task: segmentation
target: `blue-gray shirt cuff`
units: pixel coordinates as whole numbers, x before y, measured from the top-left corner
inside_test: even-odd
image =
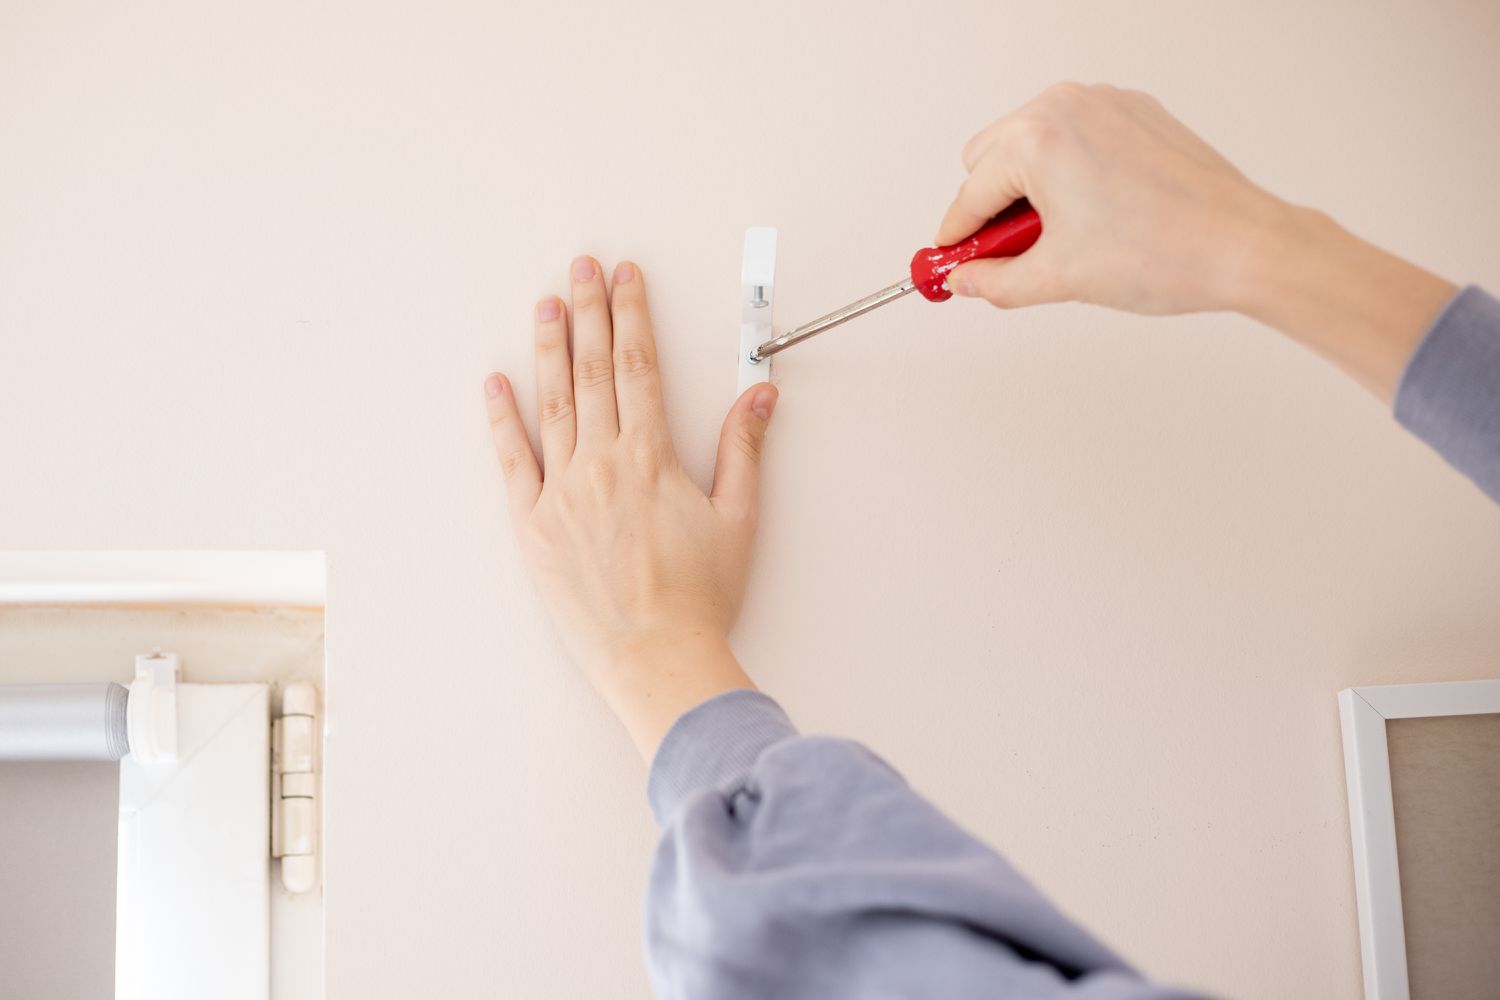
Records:
[[[759,756],[769,746],[798,734],[786,714],[774,700],[756,690],[740,689],[719,694],[684,713],[669,730],[653,758],[647,785],[648,801],[658,825],[665,827],[680,804],[692,793],[705,789],[719,789],[728,793],[746,780]]]
[[[1397,421],[1426,442],[1459,471],[1465,474],[1490,496],[1500,502],[1500,301],[1472,284],[1459,291],[1439,313],[1409,359],[1397,388],[1394,410]]]

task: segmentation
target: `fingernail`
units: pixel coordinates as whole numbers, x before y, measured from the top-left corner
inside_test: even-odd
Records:
[[[586,257],[578,257],[573,262],[571,268],[572,277],[574,281],[581,282],[591,279],[595,273],[595,265],[593,259]]]
[[[485,395],[490,398],[494,398],[500,395],[502,391],[502,382],[499,376],[492,374],[486,380],[484,384]]]
[[[634,277],[635,273],[635,269],[631,263],[627,262],[620,262],[615,269],[613,281],[615,285],[629,283]]]
[[[762,420],[769,420],[776,403],[778,396],[777,392],[772,388],[768,386],[759,390],[753,398],[751,406],[752,411]]]
[[[552,321],[558,319],[560,312],[558,300],[553,297],[547,297],[538,302],[536,312],[539,321]]]
[[[961,297],[972,297],[974,293],[972,282],[966,277],[950,274],[946,281],[947,288],[954,294]]]

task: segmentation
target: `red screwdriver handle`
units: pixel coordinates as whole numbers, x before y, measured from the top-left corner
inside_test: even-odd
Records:
[[[1017,256],[1031,247],[1042,233],[1042,219],[1026,200],[1022,199],[1012,204],[970,237],[952,246],[921,249],[912,257],[910,268],[911,278],[917,291],[930,301],[937,302],[949,299],[952,295],[945,285],[946,276],[958,265],[974,259]]]

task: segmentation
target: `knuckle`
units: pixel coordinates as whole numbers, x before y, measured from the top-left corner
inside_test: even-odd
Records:
[[[733,434],[731,439],[734,447],[744,456],[754,462],[758,463],[761,457],[763,442],[763,437],[746,427],[740,427]]]
[[[656,370],[656,360],[652,351],[641,343],[622,344],[618,349],[614,365],[623,376],[638,377],[649,375]]]
[[[1054,100],[1072,101],[1084,96],[1089,92],[1088,86],[1076,80],[1064,80],[1053,84],[1044,91],[1044,95]]]
[[[1043,157],[1056,146],[1061,133],[1058,125],[1050,118],[1040,115],[1033,115],[1017,120],[1015,136],[1018,147],[1024,155],[1034,158]]]
[[[1003,134],[1005,126],[1004,118],[992,123],[973,135],[966,143],[961,152],[961,160],[966,170],[972,172],[986,156],[994,151],[996,137]]]
[[[561,323],[554,321],[540,324],[536,327],[534,336],[535,348],[538,353],[553,353],[566,348],[566,335]]]
[[[983,163],[966,180],[961,187],[955,199],[956,203],[966,210],[984,216],[993,212],[991,205],[993,198],[991,190],[995,185],[993,178],[998,168],[989,163]]]
[[[993,287],[985,290],[983,297],[990,304],[999,308],[1010,308],[1013,304],[1008,288],[1000,287]]]
[[[611,382],[613,378],[613,365],[609,356],[593,354],[579,357],[575,360],[574,373],[575,382],[581,388],[597,388]]]
[[[527,453],[518,448],[514,448],[503,452],[500,459],[502,470],[506,478],[512,478],[527,465]]]
[[[539,406],[540,419],[543,423],[550,424],[564,421],[572,418],[574,410],[571,392],[564,390],[553,390],[543,394],[540,399]]]
[[[607,300],[603,289],[596,282],[588,285],[576,288],[573,293],[573,304],[575,312],[582,312],[607,308]]]

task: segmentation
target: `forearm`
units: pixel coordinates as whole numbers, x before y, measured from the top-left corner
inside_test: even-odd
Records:
[[[1457,286],[1350,234],[1325,214],[1269,198],[1236,283],[1232,307],[1290,336],[1340,367],[1385,403],[1390,404],[1407,361],[1432,320],[1457,291]]]

